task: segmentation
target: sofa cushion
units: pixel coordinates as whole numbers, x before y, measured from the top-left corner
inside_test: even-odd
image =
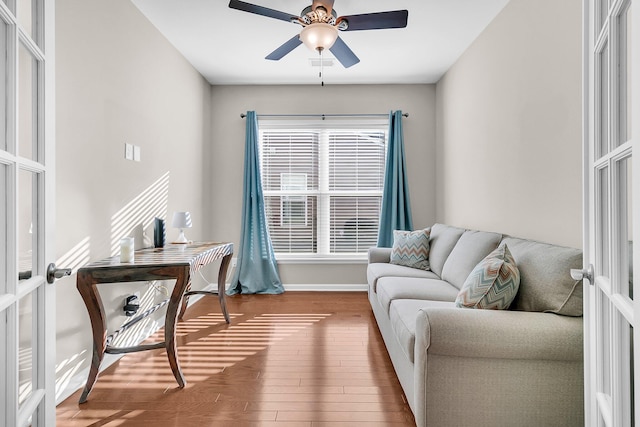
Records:
[[[472,271],[459,292],[455,302],[457,307],[488,309],[508,309],[517,293],[520,281],[519,272],[513,257],[506,244],[502,245],[485,257]]]
[[[461,235],[446,261],[443,267],[441,277],[457,288],[460,289],[471,272],[480,261],[490,253],[497,248],[503,236],[498,233],[468,230]]]
[[[507,244],[518,266],[520,273],[520,287],[517,295],[510,309],[517,310],[539,312],[548,312],[571,316],[582,316],[582,282],[573,280],[570,276],[570,268],[582,269],[582,250],[543,243],[524,239],[505,237],[502,241]]]
[[[458,240],[465,230],[460,228],[439,224],[435,224],[431,227],[430,242],[430,250],[429,259],[431,271],[435,272],[440,278],[442,275],[443,267],[448,257]]]
[[[430,228],[414,231],[394,230],[393,233],[394,240],[390,258],[390,264],[400,265],[425,270],[429,270],[429,244]]]
[[[455,302],[458,290],[445,281],[438,279],[400,278],[396,277],[385,277],[378,280],[377,289],[378,300],[388,315],[389,307],[393,300],[402,299],[407,299],[430,300]]]
[[[414,363],[415,334],[416,328],[416,320],[420,309],[432,307],[446,307],[455,308],[454,303],[449,301],[430,301],[410,299],[401,299],[393,301],[389,310],[390,323],[396,338],[402,350],[411,363]]]
[[[412,277],[419,278],[440,279],[434,272],[386,263],[372,263],[367,266],[367,280],[373,292],[377,292],[377,281],[382,277]]]

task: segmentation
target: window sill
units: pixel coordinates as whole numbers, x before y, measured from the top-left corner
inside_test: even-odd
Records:
[[[328,255],[324,256],[320,255],[312,255],[302,254],[298,255],[282,254],[280,255],[276,254],[276,259],[278,264],[366,264],[368,260],[366,254],[336,255]]]

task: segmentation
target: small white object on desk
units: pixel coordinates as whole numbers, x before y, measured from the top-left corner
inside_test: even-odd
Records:
[[[120,240],[120,261],[123,263],[134,263],[134,237],[125,237]]]
[[[190,216],[190,212],[174,212],[172,223],[173,228],[179,228],[180,232],[178,238],[173,243],[185,244],[189,243],[184,234],[183,229],[192,227],[191,217]]]

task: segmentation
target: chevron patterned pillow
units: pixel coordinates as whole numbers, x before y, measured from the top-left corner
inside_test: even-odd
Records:
[[[393,230],[394,241],[390,259],[390,263],[429,271],[430,267],[428,258],[429,256],[429,240],[431,228],[413,231]]]
[[[457,296],[455,303],[457,307],[488,309],[508,309],[518,292],[520,281],[520,274],[513,257],[506,244],[502,244],[477,264],[465,281]]]

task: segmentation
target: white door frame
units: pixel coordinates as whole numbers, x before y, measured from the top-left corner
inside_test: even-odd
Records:
[[[0,425],[13,426],[55,426],[55,286],[47,283],[47,265],[55,257],[53,236],[55,225],[55,97],[54,28],[55,0],[0,0],[0,18],[6,30],[0,36],[0,48],[6,58],[2,63],[4,107],[0,109],[4,126],[0,126],[5,144],[0,141],[0,192],[3,196],[4,205],[0,204],[0,218],[4,219],[2,234],[6,237],[0,244],[0,267],[4,270],[0,290],[0,360],[3,370],[0,382]],[[26,273],[22,279],[17,276],[20,271]]]
[[[640,425],[638,386],[640,379],[640,287],[637,283],[629,286],[629,262],[632,262],[632,271],[640,271],[640,257],[637,244],[633,246],[633,261],[628,259],[628,240],[640,243],[640,166],[632,167],[634,153],[638,153],[638,137],[640,133],[640,0],[583,0],[583,97],[583,144],[584,222],[583,227],[585,276],[589,265],[594,265],[595,278],[590,276],[584,287],[585,411],[585,426],[611,427]],[[630,7],[629,20],[619,20]],[[632,175],[626,173],[631,167]],[[627,66],[631,62],[631,73]]]

